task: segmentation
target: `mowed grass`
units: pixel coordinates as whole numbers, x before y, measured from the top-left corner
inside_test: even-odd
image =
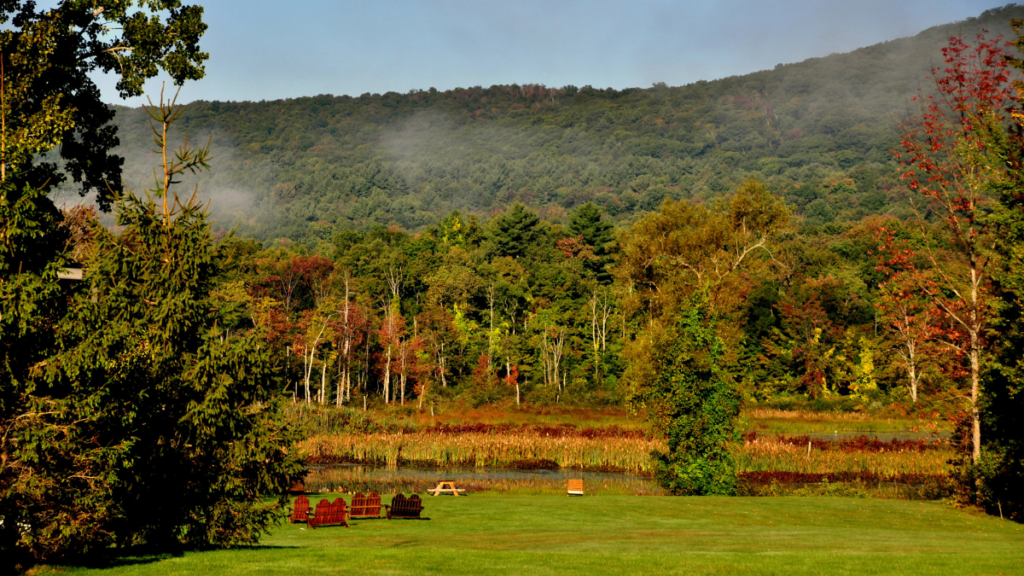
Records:
[[[953,509],[940,503],[841,498],[758,498],[595,496],[580,498],[479,494],[464,497],[426,497],[424,514],[429,520],[356,520],[351,528],[333,527],[310,530],[299,524],[281,526],[255,548],[193,553],[170,557],[122,559],[119,565],[103,569],[57,567],[63,573],[116,575],[130,574],[170,576],[181,574],[300,574],[341,573],[366,574],[648,574],[1024,574],[1024,526]]]

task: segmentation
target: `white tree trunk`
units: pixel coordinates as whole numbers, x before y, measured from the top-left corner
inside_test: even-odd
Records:
[[[389,404],[390,380],[391,348],[390,343],[387,348],[386,365],[383,384],[383,392],[386,405]]]
[[[322,405],[327,403],[327,385],[326,374],[327,362],[325,361],[322,367],[322,374],[320,396],[319,400]]]

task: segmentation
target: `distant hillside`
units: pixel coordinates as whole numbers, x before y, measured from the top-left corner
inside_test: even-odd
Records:
[[[395,224],[411,229],[422,228],[453,209],[485,215],[513,201],[525,202],[549,220],[558,221],[576,204],[594,200],[620,221],[657,207],[665,196],[710,198],[732,189],[739,180],[752,175],[770,182],[810,223],[818,224],[855,219],[871,212],[905,213],[907,209],[889,152],[897,144],[895,122],[908,111],[909,99],[921,86],[927,89],[929,69],[942,61],[940,50],[952,34],[972,37],[983,30],[1011,38],[1010,18],[1024,18],[1024,7],[1011,5],[966,21],[930,28],[919,35],[751,74],[678,87],[660,84],[648,89],[604,90],[589,87],[499,86],[335,97],[323,96],[266,102],[194,102],[178,127],[197,139],[214,138],[214,172],[199,179],[202,190],[211,195],[223,225],[241,219],[240,233],[264,240],[286,237],[311,244],[344,228]],[[141,153],[153,147],[143,111],[120,107],[118,114],[127,181],[140,188],[148,184],[154,158]]]

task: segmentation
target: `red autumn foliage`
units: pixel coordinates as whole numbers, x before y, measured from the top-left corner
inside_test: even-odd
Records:
[[[593,247],[585,243],[583,236],[581,235],[575,237],[567,237],[559,239],[556,243],[556,248],[561,251],[567,259],[571,259],[578,258],[584,260],[596,260],[597,258],[593,251]]]
[[[948,448],[949,442],[941,439],[935,440],[902,440],[896,439],[885,441],[863,435],[855,437],[832,440],[814,438],[804,435],[784,437],[786,436],[771,437],[773,441],[783,444],[806,447],[809,443],[814,450],[836,451],[846,453],[868,452],[872,453],[893,452],[922,452],[932,450],[944,450]],[[757,432],[749,432],[743,434],[744,441],[752,441],[758,438]]]
[[[868,483],[890,482],[902,484],[917,485],[932,483],[942,484],[948,481],[947,476],[934,474],[908,474],[886,475],[870,472],[859,472],[849,471],[830,473],[808,473],[785,471],[750,471],[738,473],[738,477],[742,480],[756,484],[769,484],[774,481],[780,484],[797,484],[849,482]]]
[[[997,159],[989,144],[998,141],[1015,103],[1009,82],[1008,63],[1001,38],[990,41],[980,34],[972,45],[954,36],[943,50],[945,68],[932,70],[936,93],[917,97],[921,104],[919,115],[902,123],[901,149],[893,154],[908,169],[901,177],[928,201],[930,210],[943,222],[945,243],[934,242],[925,233],[927,248],[919,252],[931,263],[933,285],[919,281],[919,292],[939,309],[949,331],[944,338],[946,345],[958,348],[968,367],[972,421],[972,461],[981,458],[980,387],[982,358],[988,347],[986,336],[991,327],[993,310],[989,300],[991,263],[988,250],[993,234],[988,214],[992,185],[1006,179],[1007,162]]]
[[[296,301],[305,298],[319,299],[326,293],[330,276],[334,269],[334,264],[327,258],[317,255],[310,256],[293,255],[283,260],[266,259],[258,260],[257,265],[260,273],[265,275],[259,288],[283,303],[286,312],[290,312]]]

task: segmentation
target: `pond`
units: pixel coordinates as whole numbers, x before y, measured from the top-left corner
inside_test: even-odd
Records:
[[[592,472],[567,469],[534,469],[530,470],[478,467],[433,468],[423,467],[405,467],[391,468],[351,464],[339,464],[326,466],[311,466],[306,481],[307,489],[320,492],[334,492],[423,493],[441,480],[452,481],[469,492],[486,491],[533,493],[565,493],[568,479],[584,479],[584,491],[590,493],[642,495],[660,495],[666,493],[653,478],[622,473]]]

